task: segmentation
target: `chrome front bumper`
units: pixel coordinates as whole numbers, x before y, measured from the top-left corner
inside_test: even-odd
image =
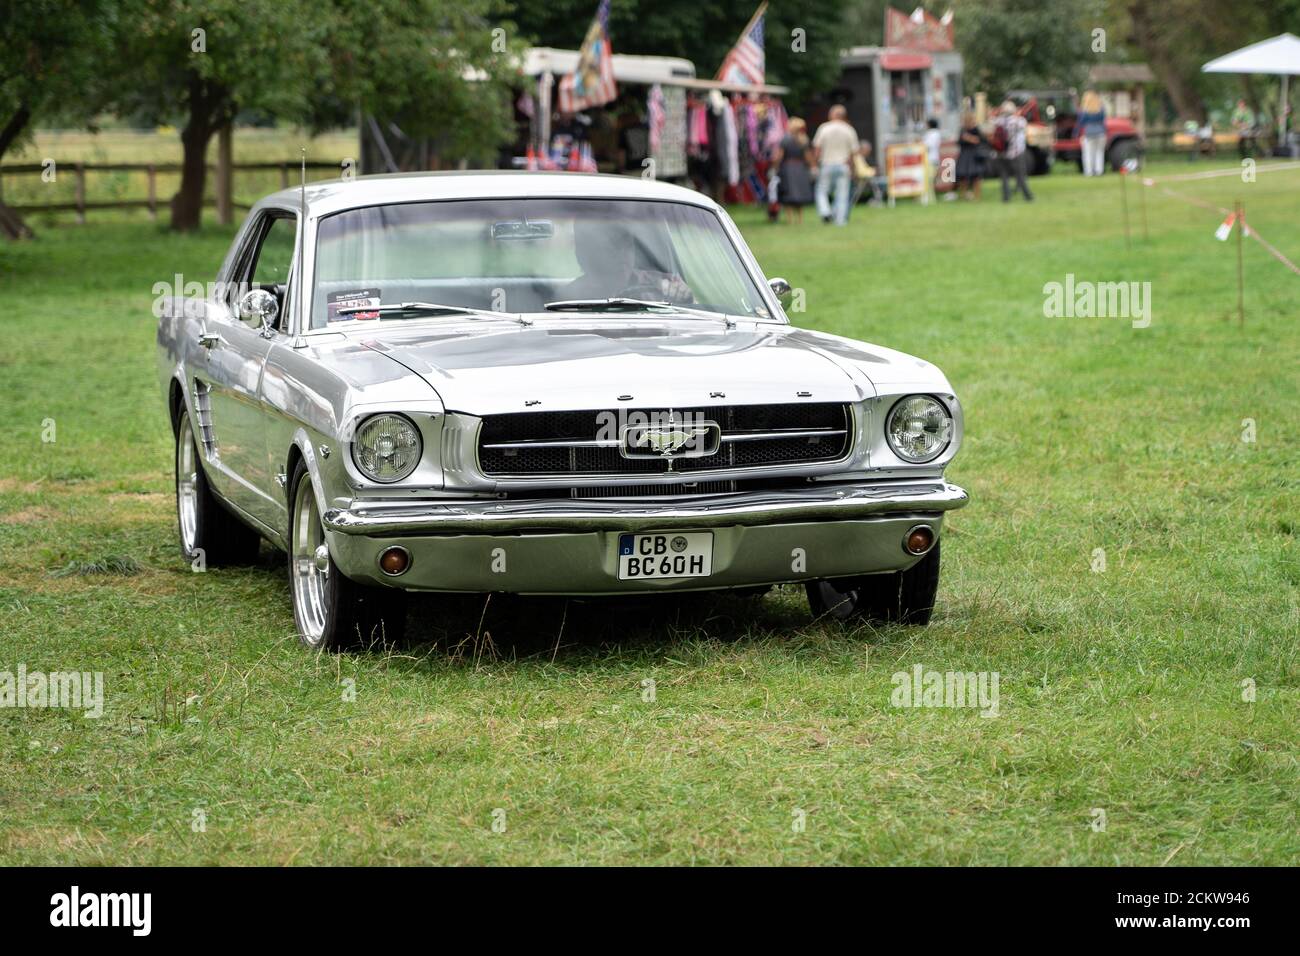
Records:
[[[924,481],[815,486],[800,489],[716,496],[685,502],[669,500],[574,500],[570,499],[480,500],[386,506],[371,504],[327,511],[323,517],[331,552],[340,570],[357,581],[417,590],[575,594],[637,593],[737,587],[900,570],[919,560],[902,549],[902,538],[916,522],[929,523],[939,534],[943,513],[966,505],[967,492],[940,479]],[[617,579],[619,533],[639,531],[677,531],[705,528],[714,532],[713,572],[709,577],[623,581]],[[411,566],[402,576],[388,577],[378,567],[378,554],[397,544],[412,556]]]

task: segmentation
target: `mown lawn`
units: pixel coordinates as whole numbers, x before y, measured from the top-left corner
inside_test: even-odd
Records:
[[[0,669],[104,671],[106,711],[97,721],[66,710],[0,709],[0,861],[30,863],[735,863],[1294,864],[1300,854],[1298,802],[1300,523],[1300,279],[1248,241],[1245,328],[1236,325],[1235,244],[1214,242],[1215,213],[1150,189],[1146,242],[1133,186],[1134,246],[1125,250],[1116,177],[1092,182],[1066,172],[1034,181],[1036,204],[984,202],[858,210],[849,228],[769,226],[753,211],[736,212],[765,270],[807,291],[801,322],[920,354],[944,367],[965,403],[968,439],[950,477],[970,490],[973,504],[948,520],[938,615],[928,629],[849,628],[811,620],[801,591],[650,606],[430,598],[417,604],[418,639],[394,653],[313,657],[296,643],[281,559],[265,549],[262,567],[195,574],[177,553],[171,492],[171,442],[154,380],[153,282],[212,275],[230,231],[178,239],[139,219],[44,229],[36,242],[0,248]],[[1170,186],[1215,206],[1244,199],[1251,222],[1282,251],[1300,259],[1300,170]],[[892,675],[914,667],[999,674],[1000,713],[891,707]],[[1151,282],[1152,321],[1043,317],[1043,285],[1076,280]]]

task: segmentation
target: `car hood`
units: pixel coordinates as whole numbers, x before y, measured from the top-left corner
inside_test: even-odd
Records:
[[[527,410],[560,410],[616,406],[662,408],[719,404],[754,404],[800,400],[848,402],[908,391],[951,392],[951,386],[936,366],[908,354],[838,336],[776,323],[738,321],[734,329],[702,320],[647,319],[622,316],[612,319],[539,316],[531,327],[505,321],[376,325],[346,333],[354,344],[384,355],[418,375],[435,390],[448,410],[478,415]]]
[[[702,320],[649,322],[622,316],[615,320],[539,319],[533,326],[481,321],[472,324],[375,327],[348,333],[350,338],[406,367],[432,385],[448,410],[478,415],[527,410],[561,410],[608,407],[690,407],[717,404],[754,404],[800,400],[853,402],[875,395],[874,385],[858,364],[889,361],[858,343],[773,323],[739,322],[734,329]]]

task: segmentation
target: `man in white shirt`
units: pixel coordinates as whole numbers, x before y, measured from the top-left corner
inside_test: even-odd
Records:
[[[942,135],[937,118],[931,117],[927,123],[927,128],[922,137],[922,142],[926,150],[933,180],[933,184],[936,194],[941,180],[942,146]],[[956,189],[944,193],[945,200],[953,200],[957,198]]]
[[[828,120],[819,127],[812,141],[814,155],[819,169],[815,194],[816,207],[824,222],[833,222],[841,226],[847,223],[852,187],[851,173],[853,157],[861,149],[856,130],[846,121],[847,111],[841,104],[831,107]]]

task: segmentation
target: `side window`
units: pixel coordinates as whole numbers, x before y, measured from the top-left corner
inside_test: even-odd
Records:
[[[246,251],[238,270],[237,281],[239,289],[261,288],[273,293],[280,302],[280,316],[275,326],[282,330],[287,328],[287,300],[289,279],[293,261],[296,232],[296,218],[285,215],[268,217],[259,229],[260,239],[254,239],[254,246]]]
[[[273,218],[270,228],[265,232],[261,243],[255,254],[251,278],[253,283],[263,288],[287,285],[293,260],[296,224],[292,218]]]

